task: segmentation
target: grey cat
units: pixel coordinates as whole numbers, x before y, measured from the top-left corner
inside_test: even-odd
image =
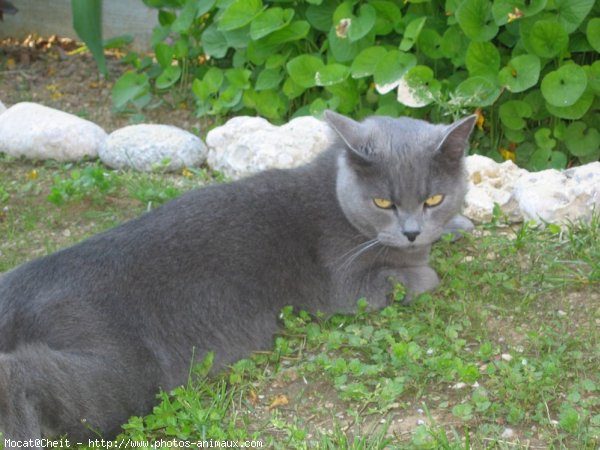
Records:
[[[209,350],[215,352],[215,369],[248,355],[253,350],[268,348],[278,327],[278,313],[287,305],[325,314],[354,312],[357,299],[366,297],[372,310],[388,305],[392,279],[403,283],[411,296],[435,288],[439,278],[427,264],[431,246],[443,233],[470,225],[459,213],[465,195],[464,152],[476,118],[471,116],[449,125],[434,125],[420,120],[371,117],[360,123],[330,111],[325,118],[340,139],[308,165],[290,170],[273,170],[233,183],[194,190],[149,213],[64,250],[30,262],[0,276],[0,429],[8,439],[24,440],[67,433],[73,439],[86,439],[96,431],[106,438],[113,438],[130,416],[150,413],[159,389],[169,390],[186,382],[192,359],[201,360]]]

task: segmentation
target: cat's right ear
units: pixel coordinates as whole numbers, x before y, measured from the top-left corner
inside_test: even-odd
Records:
[[[338,113],[328,110],[324,114],[325,120],[341,139],[345,144],[348,150],[348,154],[353,161],[362,165],[370,164],[368,145],[368,132],[364,125]]]

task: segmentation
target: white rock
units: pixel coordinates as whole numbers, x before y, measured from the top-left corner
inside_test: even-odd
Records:
[[[513,196],[518,203],[525,219],[543,223],[566,224],[579,221],[590,221],[593,210],[600,211],[600,162],[596,162],[560,172],[552,169],[528,174],[520,178],[515,185]]]
[[[5,105],[4,105],[1,100],[0,103],[0,114],[4,113],[7,109]]]
[[[280,127],[272,125],[264,119],[256,117],[237,117],[230,120],[223,126],[213,129],[208,133],[206,141],[209,148],[207,162],[212,168],[223,172],[226,176],[236,179],[264,170],[272,168],[289,168],[301,165],[311,160],[319,153],[328,147],[334,141],[334,133],[326,123],[311,117],[299,117]]]
[[[158,167],[162,170],[169,171],[178,171],[185,167],[192,167],[200,165],[206,160],[207,148],[200,138],[182,129],[168,125],[140,124],[125,127],[117,130],[110,134],[99,151],[99,156],[106,166],[119,169],[130,168],[140,171],[150,171]]]
[[[502,432],[501,437],[503,439],[512,439],[515,435],[514,430],[510,428],[507,428]]]
[[[60,161],[72,161],[81,159],[85,156],[96,157],[100,146],[106,139],[107,135],[103,129],[91,122],[68,113],[33,103],[23,102],[14,105],[0,115],[0,151],[13,156],[24,156],[31,159],[54,159]]]
[[[469,189],[466,196],[463,214],[475,222],[489,222],[493,216],[494,205],[498,204],[504,213],[512,221],[517,222],[522,220],[522,216],[518,208],[518,204],[512,197],[512,190],[517,180],[528,171],[518,168],[512,161],[506,161],[502,163],[498,163],[487,157],[479,155],[473,155],[466,158],[466,164],[469,181]]]

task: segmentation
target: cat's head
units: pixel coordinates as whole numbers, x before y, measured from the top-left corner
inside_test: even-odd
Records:
[[[467,184],[464,166],[464,156],[470,135],[476,120],[476,116],[469,116],[449,125],[438,125],[410,118],[371,117],[359,123],[329,110],[324,117],[337,134],[344,149],[338,157],[337,190],[338,202],[349,221],[369,239],[378,239],[383,245],[397,247],[428,245],[440,238],[446,225],[461,209],[467,189]]]

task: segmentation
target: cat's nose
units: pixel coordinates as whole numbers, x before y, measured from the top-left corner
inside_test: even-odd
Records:
[[[420,233],[419,231],[406,231],[402,233],[407,237],[407,238],[410,242],[414,242],[417,237]]]

